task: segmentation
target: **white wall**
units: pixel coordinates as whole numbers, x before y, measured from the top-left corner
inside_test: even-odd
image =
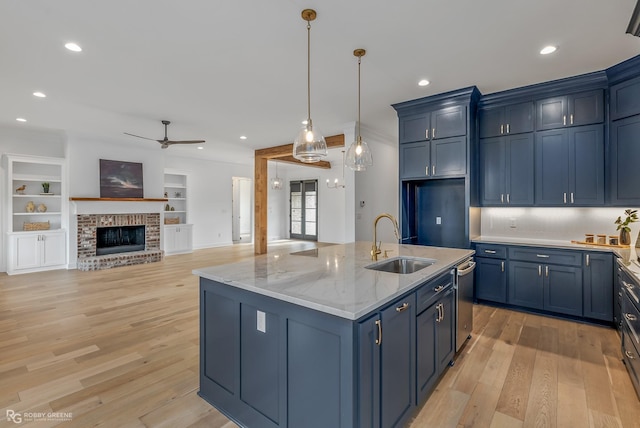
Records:
[[[397,136],[392,138],[374,134],[363,127],[361,133],[363,140],[367,142],[372,153],[373,165],[365,171],[355,173],[355,240],[360,241],[371,241],[373,237],[373,221],[379,214],[388,213],[399,219],[399,209],[398,164],[399,160]],[[391,225],[387,220],[381,220],[378,226],[378,240],[385,242],[398,242]],[[364,201],[364,207],[360,206],[360,201]]]
[[[287,166],[279,162],[276,172],[276,163],[271,160],[268,164],[268,178],[269,182],[267,206],[267,241],[286,239],[289,233],[288,226],[289,215],[288,211]],[[277,176],[282,180],[283,184],[281,190],[270,189],[271,179]]]
[[[0,155],[9,154],[31,155],[64,158],[66,137],[65,133],[60,131],[53,131],[26,129],[22,126],[10,125],[0,125]],[[7,222],[12,221],[7,216],[6,210],[3,204],[0,207],[0,272],[6,271],[5,256],[5,233],[7,230]],[[8,196],[7,193],[8,184],[6,182],[7,171],[6,170],[6,163],[3,161],[0,168],[0,201],[5,201]]]
[[[182,170],[189,174],[188,188],[188,221],[193,224],[193,245],[196,249],[228,245],[232,245],[232,209],[233,177],[253,177],[253,167],[249,165],[243,165],[233,164],[173,156],[169,153],[165,153],[165,167]]]

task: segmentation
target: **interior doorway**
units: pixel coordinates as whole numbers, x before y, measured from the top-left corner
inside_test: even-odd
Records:
[[[318,180],[306,180],[302,181],[290,181],[290,237],[293,239],[299,239],[317,241],[318,195]]]
[[[253,210],[251,200],[252,179],[244,177],[232,177],[232,239],[234,243],[251,243],[253,238],[252,233],[252,216]]]

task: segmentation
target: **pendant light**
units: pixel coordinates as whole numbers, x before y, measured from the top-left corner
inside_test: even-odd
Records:
[[[364,171],[367,167],[372,165],[372,157],[371,152],[366,142],[362,140],[360,130],[361,118],[360,120],[361,104],[360,76],[361,58],[367,52],[363,49],[356,49],[353,53],[358,59],[358,111],[357,134],[355,141],[352,142],[347,152],[346,161],[346,165],[351,169],[355,171]]]
[[[307,101],[308,113],[306,122],[298,134],[294,142],[293,149],[293,157],[305,163],[310,163],[317,162],[327,156],[327,146],[324,138],[317,128],[314,128],[311,118],[310,109],[310,31],[311,27],[310,22],[316,19],[316,12],[311,9],[304,9],[301,14],[302,18],[307,22],[307,29],[308,37],[307,50],[308,54],[307,63],[308,68],[307,79]]]
[[[331,185],[329,179],[326,180],[326,184],[328,188],[338,189],[341,188],[345,188],[346,186],[345,180],[344,178],[345,156],[345,152],[343,149],[342,154],[342,181],[341,183],[337,177]]]
[[[281,190],[283,184],[282,180],[278,177],[278,163],[276,160],[276,172],[275,177],[271,179],[271,188],[275,190]]]

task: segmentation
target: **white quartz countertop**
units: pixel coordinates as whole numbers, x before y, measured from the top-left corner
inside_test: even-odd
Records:
[[[620,248],[594,245],[580,244],[573,243],[569,240],[553,240],[545,239],[523,238],[504,237],[480,236],[472,239],[473,243],[499,244],[510,245],[533,246],[564,249],[585,250],[608,252],[616,252],[624,250]]]
[[[333,245],[291,254],[282,252],[265,254],[237,263],[202,268],[193,270],[194,274],[204,278],[351,320],[355,320],[378,308],[427,281],[446,271],[474,254],[474,250],[382,243],[382,250],[389,250],[389,259],[400,256],[434,259],[434,264],[412,274],[397,274],[365,269],[365,266],[375,263],[370,258],[371,241]],[[378,257],[378,263],[385,260],[381,253]]]

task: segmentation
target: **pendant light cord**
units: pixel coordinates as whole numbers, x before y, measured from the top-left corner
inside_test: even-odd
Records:
[[[358,133],[357,144],[361,146],[361,134],[360,125],[361,121],[360,117],[361,107],[361,56],[358,56]]]
[[[308,54],[307,63],[308,68],[307,79],[307,92],[308,98],[307,96],[308,106],[308,126],[310,127],[312,126],[311,122],[310,107],[310,30],[311,28],[310,21],[307,21],[308,38],[307,49]]]

